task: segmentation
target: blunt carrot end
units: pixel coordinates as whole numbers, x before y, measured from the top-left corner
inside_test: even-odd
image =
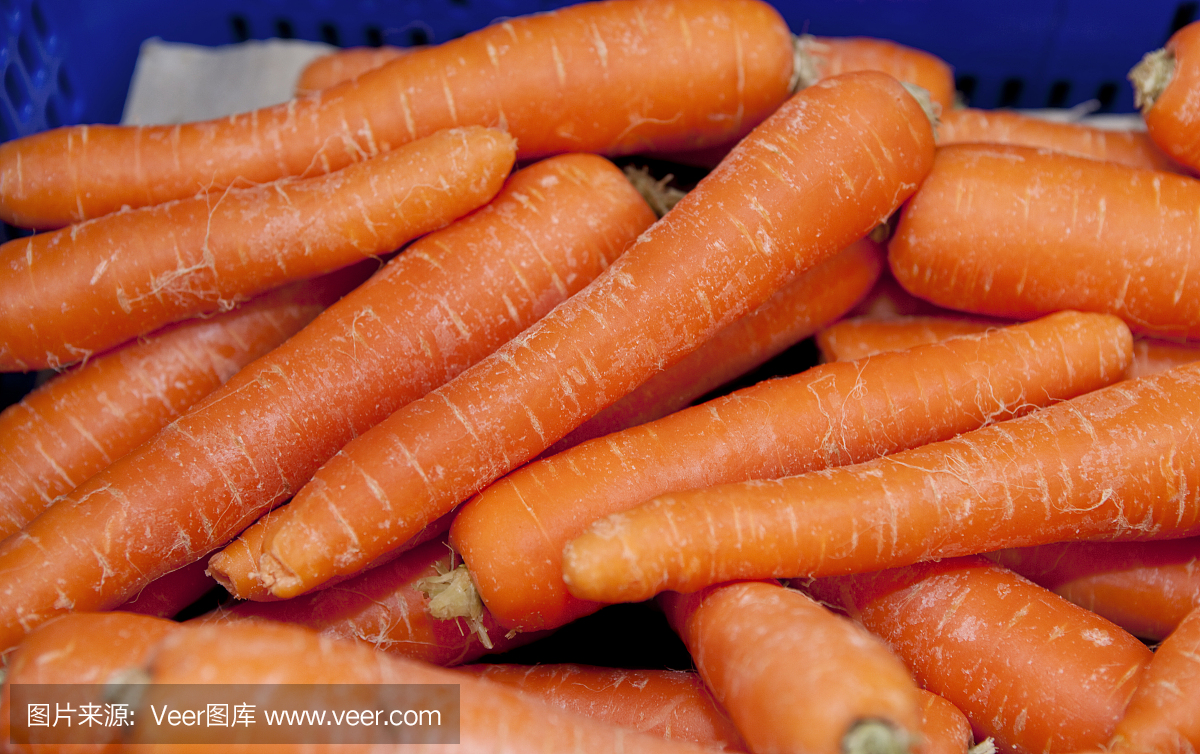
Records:
[[[847,732],[842,741],[842,754],[908,754],[912,747],[911,737],[904,731],[887,721],[878,719],[865,719],[854,724]]]
[[[428,611],[435,619],[448,620],[461,617],[465,619],[472,632],[478,636],[484,647],[491,649],[492,643],[483,622],[484,606],[480,596],[465,565],[461,564],[449,571],[441,572],[436,576],[422,578],[415,583],[415,587],[429,598]]]
[[[1175,68],[1175,56],[1172,50],[1161,48],[1146,54],[1138,64],[1129,72],[1128,77],[1133,86],[1135,98],[1135,106],[1144,113],[1152,107],[1172,79]]]

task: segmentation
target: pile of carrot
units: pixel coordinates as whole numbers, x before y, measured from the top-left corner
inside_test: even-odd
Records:
[[[440,46],[334,52],[303,72],[294,101],[254,112],[173,127],[71,126],[0,144],[0,219],[40,231],[0,246],[0,370],[53,369],[46,384],[0,414],[0,748],[54,750],[10,739],[10,695],[17,684],[108,683],[110,691],[170,683],[449,684],[460,687],[460,741],[451,750],[803,752],[807,754],[1190,753],[1200,748],[1200,157],[1194,101],[1200,94],[1200,23],[1185,27],[1131,72],[1147,130],[1116,132],[955,106],[952,68],[933,55],[881,39],[796,36],[765,0],[600,0],[498,23]],[[548,641],[618,602],[640,602],[677,644],[689,668],[607,668],[576,663],[528,667]],[[671,176],[627,178],[642,161],[704,167],[696,185],[664,192]],[[800,342],[813,343],[822,363],[764,379],[761,367]],[[140,742],[112,733],[91,748],[111,752]]]

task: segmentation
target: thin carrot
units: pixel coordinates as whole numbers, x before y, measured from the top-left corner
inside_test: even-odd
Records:
[[[1200,85],[1200,22],[1193,22],[1176,31],[1162,48],[1149,53],[1130,71],[1129,78],[1133,85],[1136,105],[1141,109],[1150,138],[1172,157],[1195,170],[1200,170],[1200,139],[1197,135],[1198,116],[1193,102],[1196,90]]]
[[[484,602],[502,624],[510,628],[552,628],[598,609],[601,604],[572,598],[562,580],[562,550],[595,519],[632,508],[656,495],[732,482],[792,475],[830,466],[862,462],[881,455],[951,437],[988,423],[1096,388],[1119,378],[1129,357],[1128,329],[1114,317],[1066,313],[986,335],[850,364],[823,365],[791,377],[767,381],[629,431],[614,434],[524,466],[481,492],[462,507],[451,528],[451,540],[468,566]],[[1043,357],[1051,348],[1059,348],[1060,358]]]
[[[305,626],[332,638],[358,640],[387,652],[444,666],[473,662],[485,654],[512,649],[542,637],[543,633],[506,635],[486,610],[481,610],[470,623],[466,618],[438,619],[429,614],[430,597],[420,588],[422,580],[452,574],[459,561],[448,548],[443,535],[416,547],[396,558],[337,585],[289,600],[273,602],[240,602],[220,607],[197,620],[203,623],[222,623],[248,621],[272,621]]]
[[[513,687],[568,711],[667,739],[690,741],[718,751],[746,752],[747,748],[735,726],[695,672],[668,670],[631,670],[572,664],[526,666],[510,664],[465,665],[459,669],[490,681]]]
[[[1140,337],[1134,341],[1134,358],[1128,373],[1130,377],[1147,376],[1180,365],[1200,360],[1200,343],[1192,342],[1173,342],[1154,338]]]
[[[824,576],[905,565],[938,558],[1074,539],[1121,541],[1181,538],[1200,534],[1200,389],[1200,364],[1187,365],[1138,380],[1127,380],[1021,417],[865,463],[766,482],[747,482],[661,496],[639,508],[598,521],[564,550],[564,575],[575,596],[608,602],[639,600],[665,589],[688,591],[733,578]]]
[[[1200,337],[1200,278],[1187,272],[1200,265],[1200,247],[1195,234],[1195,208],[1200,202],[1200,181],[1171,173],[1144,170],[1026,147],[962,144],[940,147],[931,173],[905,210],[889,246],[889,264],[897,280],[916,296],[953,309],[1021,320],[1066,308],[1112,313],[1123,318],[1136,333],[1173,337]]]
[[[952,311],[915,297],[899,285],[889,270],[885,270],[865,299],[850,312],[849,317],[866,316],[876,318],[884,318],[902,316],[944,316]]]
[[[1070,752],[1105,742],[1121,716],[1152,654],[1145,646],[1115,625],[980,557],[967,557],[872,573],[818,580],[803,587],[818,599],[838,606],[870,631],[883,639],[906,663],[924,687],[948,699],[969,717],[979,738],[992,736],[1000,750],[1023,754]]]
[[[737,146],[727,158],[595,282],[510,343],[448,385],[406,407],[346,447],[292,500],[288,511],[270,524],[259,569],[274,595],[288,597],[307,591],[338,575],[355,572],[508,471],[534,457],[578,425],[763,302],[784,283],[861,237],[905,198],[923,174],[932,146],[930,125],[919,105],[895,80],[880,73],[862,72],[826,80],[797,94]]]
[[[300,97],[349,81],[368,71],[373,70],[409,52],[409,48],[390,46],[379,47],[357,47],[340,49],[320,56],[311,61],[301,72],[295,86],[295,96]]]
[[[841,320],[816,334],[816,342],[823,362],[851,361],[886,352],[903,350],[916,346],[942,341],[955,336],[979,333],[998,327],[999,323],[969,318],[926,316],[899,316],[880,318],[864,316]]]
[[[446,130],[331,174],[307,179],[291,179],[252,188],[235,189],[111,215],[64,229],[13,240],[0,247],[0,370],[22,370],[67,364],[183,318],[232,308],[238,302],[281,285],[392,252],[414,238],[448,224],[489,201],[501,187],[514,161],[515,143],[501,130],[470,127]]]
[[[649,422],[686,407],[696,399],[761,365],[787,348],[812,335],[824,324],[834,321],[864,296],[883,267],[883,258],[877,244],[862,238],[843,251],[782,287],[763,305],[727,327],[673,366],[653,376],[628,395],[606,408],[546,450],[543,455],[552,455],[590,439]]]
[[[183,625],[157,644],[150,660],[142,666],[145,679],[156,685],[229,684],[272,684],[282,699],[297,700],[296,683],[311,687],[332,684],[353,685],[368,698],[373,685],[430,684],[459,686],[459,742],[427,747],[429,751],[447,752],[488,751],[601,752],[701,754],[703,747],[681,741],[668,741],[565,712],[509,688],[458,672],[375,651],[357,642],[331,640],[304,628],[270,623],[241,623],[225,625]],[[194,728],[183,732],[179,743],[199,743],[206,730]],[[271,751],[311,751],[312,743],[293,746],[274,746]],[[246,732],[258,735],[268,731],[261,725]],[[156,686],[149,686],[143,700],[152,699]],[[241,751],[261,751],[252,742]],[[150,715],[150,709],[138,709],[137,716]],[[315,739],[322,731],[314,726],[310,735]],[[375,705],[362,704],[358,708],[375,709]],[[304,708],[293,700],[288,706]],[[239,751],[232,747],[220,751]]]
[[[177,126],[78,126],[62,128],[0,144],[0,218],[17,225],[51,228],[118,210],[166,201],[247,181],[257,184],[285,176],[327,172],[451,126],[478,125],[501,127],[516,137],[522,160],[563,152],[590,151],[612,156],[657,149],[688,149],[737,139],[770,114],[786,98],[792,70],[792,40],[785,22],[771,6],[759,0],[606,0],[504,21],[443,44],[415,51],[354,80],[287,103],[228,118]]]
[[[921,688],[920,694],[921,712],[921,742],[919,750],[922,754],[968,754],[974,744],[973,733],[969,720],[957,707],[940,695]]]
[[[824,78],[851,71],[872,70],[885,72],[899,80],[921,87],[940,108],[941,112],[949,111],[955,105],[955,85],[951,66],[933,54],[888,40],[863,37],[819,37],[805,34],[796,40],[798,60],[797,67],[801,86],[810,85]]]
[[[1188,170],[1163,153],[1144,131],[1105,129],[1078,123],[1057,122],[1012,111],[959,108],[942,110],[938,131],[938,144],[943,145],[959,143],[980,142],[1040,147],[1122,164],[1130,167],[1181,173]]]
[[[196,561],[161,576],[148,584],[129,600],[116,608],[119,611],[172,619],[218,588],[218,583],[207,574],[205,559],[201,558]]]
[[[55,377],[0,414],[0,539],[10,536],[59,497],[144,442],[251,362],[282,343],[340,297],[367,278],[376,265],[370,261],[313,281],[304,281],[262,296],[230,312],[171,326],[92,360],[67,373]]]
[[[62,611],[115,608],[156,577],[195,560],[235,536],[261,514],[286,500],[340,447],[403,404],[431,390],[511,338],[600,273],[653,219],[653,214],[613,164],[591,154],[548,159],[514,174],[491,204],[448,227],[420,239],[279,348],[256,361],[142,447],[99,473],[0,546],[0,647],[9,648],[31,627]]]
[[[752,752],[811,752],[815,754],[901,753],[909,751],[919,736],[920,718],[919,690],[906,668],[883,643],[850,621],[827,610],[806,595],[771,582],[744,582],[716,586],[692,595],[664,593],[659,600],[671,624],[687,646],[701,676],[737,726]]]
[[[1072,602],[1104,617],[1137,636],[1152,640],[1162,640],[1194,609],[1200,606],[1200,538],[1192,537],[1178,540],[1155,542],[1065,542],[1030,548],[1007,549],[988,554],[989,558]]]

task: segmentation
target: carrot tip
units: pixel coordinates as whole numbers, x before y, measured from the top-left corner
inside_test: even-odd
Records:
[[[789,91],[793,93],[816,83],[821,77],[815,58],[809,51],[814,47],[820,45],[814,36],[807,34],[793,36],[793,72],[789,84]]]
[[[131,667],[114,671],[105,683],[104,700],[109,703],[124,703],[131,709],[138,707],[148,685],[152,683],[151,675],[144,669],[139,667]]]
[[[969,748],[967,754],[996,754],[997,748],[994,741],[991,737],[989,737]]]
[[[483,623],[484,605],[465,564],[461,564],[452,570],[417,580],[413,586],[429,598],[427,609],[431,616],[440,620],[452,620],[460,617],[465,619],[472,632],[476,634],[485,648],[490,649],[494,646]]]
[[[655,213],[658,218],[663,217],[686,193],[667,184],[675,177],[669,174],[660,180],[654,178],[647,167],[634,167],[630,165],[625,167],[623,171],[626,177]]]
[[[1145,113],[1150,109],[1169,84],[1174,74],[1175,64],[1174,53],[1164,48],[1160,48],[1145,55],[1139,63],[1130,70],[1128,77],[1134,88],[1135,106]]]
[[[868,719],[855,722],[842,738],[842,754],[906,754],[910,751],[911,737],[904,731],[888,721],[879,719]]]

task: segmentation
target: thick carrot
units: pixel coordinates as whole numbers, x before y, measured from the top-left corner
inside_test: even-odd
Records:
[[[352,81],[284,104],[228,118],[177,126],[74,126],[0,144],[0,219],[22,226],[54,227],[129,207],[153,204],[247,181],[257,183],[285,176],[326,172],[451,126],[480,125],[501,127],[516,137],[522,160],[563,152],[586,151],[617,155],[657,149],[689,149],[737,139],[766,117],[787,97],[792,68],[792,40],[785,22],[771,6],[759,0],[606,0],[501,22],[444,44],[412,52]]]
[[[904,665],[875,637],[801,593],[772,582],[743,582],[716,586],[692,595],[665,593],[659,599],[670,623],[686,644],[702,678],[732,718],[752,752],[810,752],[814,754],[857,754],[863,752],[907,753],[920,735],[920,692]]]
[[[520,468],[464,504],[452,526],[451,539],[470,569],[483,600],[501,624],[511,628],[549,628],[596,610],[601,604],[572,597],[562,579],[563,547],[598,518],[630,509],[656,495],[738,481],[772,478],[861,461],[953,436],[997,420],[1091,390],[1118,379],[1129,359],[1128,330],[1120,321],[1108,316],[1064,313],[1033,323],[855,363],[823,365],[791,377],[768,381],[634,429],[605,437]]]
[[[295,96],[300,97],[349,81],[368,71],[373,70],[409,52],[409,48],[390,46],[379,47],[357,47],[341,49],[319,56],[309,63],[300,73],[295,88]]]
[[[334,586],[289,600],[273,602],[241,602],[223,606],[197,620],[201,622],[275,621],[305,626],[332,638],[359,640],[387,652],[444,666],[471,662],[490,652],[503,652],[542,637],[539,633],[507,635],[484,608],[470,621],[464,618],[436,619],[429,612],[430,598],[421,588],[421,581],[452,573],[460,562],[447,547],[444,536],[419,545],[391,561]]]
[[[931,156],[931,128],[921,108],[897,81],[881,73],[864,72],[828,79],[797,94],[739,144],[727,158],[595,282],[503,348],[443,388],[406,407],[346,447],[292,501],[286,513],[272,520],[259,569],[274,595],[287,597],[302,593],[338,575],[355,572],[508,471],[533,458],[571,430],[762,303],[790,279],[860,238],[914,189]]]
[[[916,346],[942,341],[957,336],[984,332],[1002,325],[977,319],[930,316],[897,316],[882,318],[863,316],[842,320],[817,333],[816,342],[823,362],[851,361],[881,353],[903,350]]]
[[[969,717],[978,738],[993,737],[1000,750],[1024,754],[1070,752],[1106,742],[1121,716],[1152,653],[1143,644],[1113,624],[980,557],[968,557],[860,575],[817,580],[803,587],[817,598],[842,608],[855,620],[880,637],[903,659],[924,687],[948,699]]]
[[[922,754],[968,754],[974,744],[973,733],[969,720],[959,709],[940,695],[921,688],[920,694],[921,712],[921,742],[919,750]]]
[[[628,395],[606,408],[546,450],[543,455],[552,455],[585,441],[657,419],[684,408],[698,398],[761,365],[790,346],[810,336],[825,324],[833,322],[864,296],[884,266],[879,246],[868,239],[861,239],[840,253],[786,284],[760,307],[722,330],[711,339],[671,367],[653,376]]]
[[[250,362],[281,344],[337,299],[367,278],[376,265],[366,262],[312,281],[303,281],[258,298],[228,313],[171,326],[92,360],[67,373],[55,377],[0,414],[0,540],[12,534],[62,495],[150,438]]]
[[[329,175],[282,181],[252,188],[235,189],[111,215],[54,232],[14,240],[0,246],[0,371],[64,365],[186,317],[232,308],[236,303],[275,287],[395,251],[413,238],[441,227],[488,202],[501,187],[514,161],[515,143],[501,130],[470,127],[443,131]]]
[[[1135,332],[1161,336],[1200,337],[1200,278],[1187,271],[1200,266],[1195,207],[1200,203],[1200,181],[1171,173],[1145,170],[1027,147],[963,144],[940,147],[933,170],[906,208],[889,246],[889,264],[897,280],[916,296],[953,309],[1022,320],[1065,308],[1112,313],[1123,318]]]
[[[612,602],[639,600],[665,589],[688,591],[733,578],[835,575],[905,565],[927,560],[1074,539],[1121,541],[1181,538],[1200,534],[1200,363],[1107,387],[1021,417],[869,462],[767,482],[748,482],[662,496],[633,510],[598,521],[564,550],[564,574],[575,596]]]
[[[459,743],[430,745],[422,750],[453,753],[480,751],[511,752],[601,752],[701,754],[705,749],[689,742],[663,740],[562,711],[515,690],[459,672],[380,652],[356,642],[333,640],[304,628],[271,623],[243,623],[223,625],[183,625],[159,642],[143,669],[152,684],[272,684],[283,699],[297,700],[295,684],[322,686],[330,684],[351,685],[366,693],[375,684],[429,684],[456,685],[459,689]],[[311,751],[311,743],[293,746],[274,746],[271,751]],[[221,747],[219,751],[262,751],[261,745],[250,744],[243,749]],[[193,728],[183,735],[194,737],[206,731]],[[262,734],[266,727],[260,724],[247,732]],[[136,716],[150,716],[150,709],[139,709]],[[184,738],[181,742],[198,743],[200,738]],[[155,688],[150,686],[145,696],[152,698]],[[293,700],[288,706],[304,708]]]
[[[1195,94],[1200,85],[1200,22],[1193,22],[1175,32],[1163,48],[1147,54],[1139,64],[1130,71],[1129,77],[1134,87],[1136,105],[1141,109],[1150,138],[1170,156],[1195,170],[1200,170],[1200,115],[1194,103]]]
[[[0,646],[8,648],[28,629],[60,611],[115,608],[155,577],[195,560],[236,535],[261,514],[286,500],[341,446],[402,405],[431,390],[498,347],[600,273],[653,219],[653,214],[613,164],[593,155],[570,155],[547,160],[515,173],[492,203],[447,228],[423,237],[278,349],[256,361],[141,448],[99,473],[0,546]]]
[[[716,702],[698,675],[690,671],[660,670],[631,670],[572,664],[526,666],[510,664],[465,665],[459,669],[490,681],[513,687],[565,710],[666,739],[690,741],[718,751],[746,752],[746,745],[727,713]]]
[[[938,131],[938,145],[979,142],[1020,145],[1045,148],[1139,168],[1180,173],[1187,170],[1162,152],[1144,131],[1105,129],[1078,123],[1057,122],[1012,111],[960,108],[942,110]]]
[[[1105,617],[1138,637],[1160,641],[1169,634],[1189,612],[1200,606],[1200,537],[1160,542],[1066,542],[1030,548],[1007,549],[988,554],[989,558],[1072,602]]]
[[[851,71],[872,70],[885,72],[899,80],[916,85],[927,91],[931,99],[944,112],[949,111],[955,104],[955,85],[951,67],[935,55],[888,40],[863,37],[818,37],[805,34],[796,39],[798,60],[797,67],[801,86],[806,86],[827,77]]]
[[[1138,752],[1154,754],[1187,754],[1200,748],[1200,656],[1200,608],[1195,608],[1157,648],[1144,673],[1123,716],[1105,750],[1115,752]]]

